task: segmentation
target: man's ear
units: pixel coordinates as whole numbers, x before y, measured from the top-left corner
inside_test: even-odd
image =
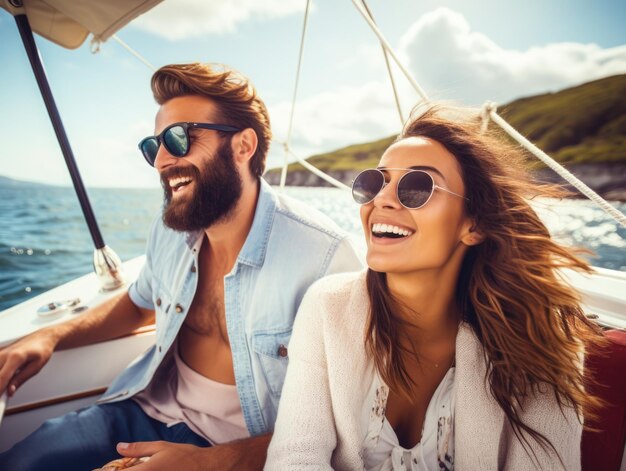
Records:
[[[473,221],[471,225],[466,232],[461,238],[461,242],[468,246],[474,246],[479,244],[483,242],[485,238],[485,236],[481,231],[476,228],[476,225]]]
[[[255,131],[251,128],[246,128],[235,135],[232,141],[234,159],[239,163],[247,163],[253,157],[258,145],[258,139]]]

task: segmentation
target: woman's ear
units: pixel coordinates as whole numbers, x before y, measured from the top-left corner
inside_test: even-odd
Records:
[[[239,163],[245,164],[253,157],[258,145],[258,138],[255,131],[251,128],[247,128],[237,133],[232,142],[234,159]]]
[[[472,224],[467,231],[461,238],[461,242],[468,246],[474,246],[479,244],[483,242],[485,238],[484,234],[476,228],[476,224],[472,222]]]

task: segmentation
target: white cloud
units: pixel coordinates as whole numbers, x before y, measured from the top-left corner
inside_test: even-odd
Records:
[[[505,102],[516,98],[559,89],[615,74],[626,72],[626,46],[604,49],[594,44],[566,43],[556,43],[533,47],[524,51],[520,51],[502,48],[485,35],[472,30],[468,22],[462,15],[447,8],[440,8],[423,16],[411,26],[401,39],[399,51],[420,83],[430,95],[439,98],[452,98],[461,100],[469,104],[480,104],[487,100]]]
[[[311,155],[350,144],[374,140],[400,131],[400,121],[395,110],[392,92],[388,85],[375,82],[370,82],[357,87],[347,87],[321,93],[297,102],[291,139],[291,147],[298,156],[305,158]],[[290,101],[268,106],[275,138],[282,142],[286,139],[291,108]],[[284,153],[280,145],[274,142],[272,152],[268,161],[268,168],[283,164]]]
[[[238,24],[254,19],[267,19],[278,18],[303,11],[306,4],[300,0],[205,0],[201,1],[193,0],[169,0],[163,2],[145,14],[133,21],[132,25],[139,28],[170,40],[178,40],[191,38],[213,33],[226,33],[235,31]]]

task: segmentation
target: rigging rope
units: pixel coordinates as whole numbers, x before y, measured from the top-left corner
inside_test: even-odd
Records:
[[[124,48],[128,51],[139,60],[152,70],[155,71],[158,69],[153,65],[136,51],[118,37],[117,35],[113,35],[112,38],[113,39]]]
[[[396,106],[402,126],[404,125],[404,119],[398,94],[395,81],[390,64],[387,51],[381,42],[381,46],[383,53],[386,66],[391,83],[394,95],[395,102]],[[369,16],[375,24],[375,19],[374,21],[373,15],[366,2],[366,0],[362,0],[364,6]]]
[[[291,108],[288,130],[286,140],[284,143],[285,157],[283,167],[281,172],[280,185],[281,190],[284,188],[286,180],[288,164],[288,157],[290,149],[290,142],[293,124],[294,113],[301,69],[303,54],[307,23],[310,6],[310,0],[307,0],[303,24],[297,69]]]
[[[336,187],[343,190],[351,190],[351,188],[323,171],[319,169],[306,160],[294,153],[292,149],[283,141],[273,138],[272,140],[277,143],[281,145],[285,148],[285,152],[289,154],[295,158],[297,162],[301,164],[308,170],[312,173]]]
[[[497,114],[495,103],[488,102],[483,106],[484,114],[500,127],[525,148],[579,191],[586,196],[617,221],[626,228],[626,216],[610,204],[578,178],[536,146],[529,141],[499,115]],[[482,121],[484,126],[487,121]]]
[[[384,48],[392,57],[404,75],[424,101],[428,102],[429,100],[427,95],[408,70],[404,66],[396,55],[392,48],[384,37],[382,33],[364,9],[358,2],[358,0],[352,0],[352,2],[372,29],[380,41]]]

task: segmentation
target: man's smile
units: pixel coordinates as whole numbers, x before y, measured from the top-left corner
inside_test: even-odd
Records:
[[[172,191],[172,193],[176,193],[191,183],[194,180],[190,177],[174,177],[176,178],[172,178],[168,179],[168,183],[170,188]]]

